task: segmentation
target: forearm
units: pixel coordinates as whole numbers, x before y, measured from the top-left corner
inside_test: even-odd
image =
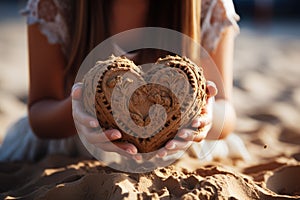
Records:
[[[211,79],[217,79],[215,82],[217,86],[219,91],[217,95],[217,98],[222,99],[228,99],[230,102],[232,98],[233,80],[233,67],[234,49],[234,45],[235,31],[233,27],[227,27],[221,35],[221,37],[218,45],[214,51],[209,53],[212,59],[213,59],[218,69],[219,77],[217,74],[213,73],[210,74]]]
[[[63,100],[42,100],[37,102],[33,104],[29,107],[29,118],[31,126],[34,132],[38,137],[43,138],[56,139],[68,137],[76,134],[76,131],[72,115],[72,110],[71,99],[70,97]]]
[[[227,27],[222,34],[218,45],[214,52],[211,52],[210,54],[219,70],[220,76],[221,74],[221,80],[215,80],[219,91],[216,97],[213,116],[213,125],[211,130],[208,135],[208,139],[221,139],[225,137],[233,131],[234,131],[236,121],[236,117],[235,110],[232,104],[233,75],[233,59],[234,45],[235,31],[233,27]],[[212,73],[212,78],[220,78]]]

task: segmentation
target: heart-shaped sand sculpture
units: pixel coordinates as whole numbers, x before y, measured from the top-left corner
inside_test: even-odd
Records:
[[[179,129],[188,126],[194,118],[200,115],[202,109],[206,102],[206,81],[202,69],[185,57],[173,56],[158,59],[156,63],[152,65],[151,70],[144,74],[142,69],[127,58],[111,56],[108,60],[98,62],[84,77],[83,102],[86,111],[92,115],[96,115],[102,129],[118,128],[122,134],[122,141],[130,142],[136,146],[141,153],[146,153],[155,151],[164,146],[167,142],[175,137]]]

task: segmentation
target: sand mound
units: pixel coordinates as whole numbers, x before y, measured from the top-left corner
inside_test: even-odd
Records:
[[[243,174],[215,164],[211,164],[202,166],[198,166],[196,170],[190,170],[174,165],[164,168],[159,168],[152,172],[144,174],[136,174],[119,172],[105,166],[98,161],[92,160],[87,160],[73,159],[62,156],[51,156],[36,164],[22,164],[0,165],[1,170],[0,177],[2,198],[48,199],[101,199],[105,196],[105,199],[193,199],[241,199],[245,200],[249,199],[300,199],[299,192],[300,179],[296,177],[291,179],[294,175],[299,176],[300,164],[296,160],[279,159],[275,161],[246,168]]]

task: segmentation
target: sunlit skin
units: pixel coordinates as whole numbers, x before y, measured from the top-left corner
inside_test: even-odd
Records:
[[[29,102],[28,106],[30,123],[34,132],[38,137],[47,139],[54,138],[58,139],[73,136],[77,133],[72,115],[72,98],[74,104],[75,120],[80,121],[80,126],[84,127],[89,131],[98,126],[98,121],[82,111],[80,101],[82,92],[80,84],[75,85],[72,90],[65,92],[64,81],[65,77],[63,73],[67,63],[61,50],[61,46],[57,44],[49,44],[46,37],[41,33],[37,24],[28,26],[29,55],[30,67],[30,79]],[[190,142],[194,141],[198,142],[207,137],[218,139],[220,134],[215,132],[222,131],[221,138],[233,131],[235,118],[234,110],[229,102],[231,93],[232,83],[232,64],[223,58],[229,54],[221,49],[222,45],[229,45],[232,49],[234,35],[232,31],[227,31],[222,37],[219,46],[212,56],[220,69],[225,85],[225,94],[219,93],[215,102],[213,100],[217,93],[216,87],[212,82],[208,82],[207,87],[209,94],[209,102],[203,112],[205,117],[195,119],[192,123],[192,127],[213,126],[208,135],[205,131],[196,138],[194,138],[192,130],[186,129],[180,130],[179,136],[186,142],[173,140],[168,142],[165,147],[158,152],[158,156],[161,157],[185,148]],[[129,29],[145,26],[148,2],[139,0],[129,0],[136,3],[125,4],[123,0],[115,0],[112,8],[111,17],[110,32],[112,35]],[[114,141],[120,139],[122,136],[118,130],[112,129],[104,133],[106,137],[93,134],[94,133],[87,134],[87,139],[100,146],[103,150],[112,151],[111,146],[107,139]],[[117,146],[126,151],[128,156],[134,156],[138,159],[137,149],[133,144],[125,143],[116,143]],[[225,104],[230,108],[226,115],[225,119],[218,119],[218,112],[224,110]],[[207,78],[213,77],[213,74],[208,74]],[[130,41],[128,37],[124,42]]]

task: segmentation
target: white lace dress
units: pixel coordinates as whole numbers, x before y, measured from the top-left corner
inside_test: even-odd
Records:
[[[72,156],[90,156],[83,146],[78,136],[71,137],[66,139],[56,140],[42,140],[36,137],[31,130],[27,115],[9,129],[3,143],[0,148],[0,161],[33,160],[37,160],[42,158],[49,154],[60,153]],[[63,52],[65,53],[66,58],[68,58],[67,50],[70,44],[70,37],[68,24],[71,19],[70,14],[70,0],[29,0],[26,7],[22,12],[27,18],[27,24],[39,24],[40,30],[48,39],[49,43],[54,44],[60,44]],[[223,30],[228,26],[234,26],[238,33],[238,26],[236,22],[239,17],[235,12],[232,0],[202,0],[201,29],[201,34],[202,46],[209,52],[213,51],[217,45]],[[229,149],[228,146],[241,145],[244,149],[242,142],[235,135],[231,135],[227,140],[215,142],[203,142],[199,144],[195,144],[193,148],[196,156],[200,159],[211,159],[215,156],[222,155],[217,150],[221,148],[224,155],[222,156],[226,156],[237,153]],[[218,143],[219,148],[214,148],[216,151],[204,156],[205,149],[209,148]],[[239,143],[232,141],[232,138]]]

